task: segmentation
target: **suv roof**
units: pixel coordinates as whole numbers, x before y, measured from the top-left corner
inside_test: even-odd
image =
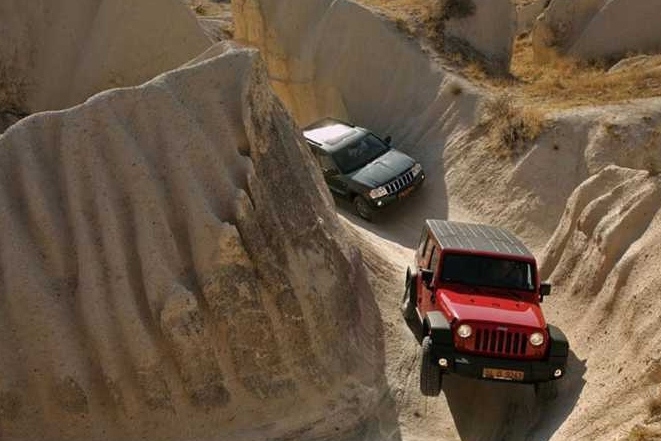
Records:
[[[304,128],[303,133],[306,139],[312,142],[330,152],[334,151],[344,146],[365,135],[365,129],[348,124],[336,119],[326,118],[311,125]]]
[[[533,258],[532,254],[522,242],[516,237],[505,229],[491,225],[464,223],[452,221],[429,219],[426,223],[430,231],[438,241],[442,248],[461,250],[466,250],[504,254],[529,258]]]

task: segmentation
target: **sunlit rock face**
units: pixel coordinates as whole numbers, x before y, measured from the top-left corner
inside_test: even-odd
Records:
[[[658,173],[609,165],[580,184],[572,194],[557,229],[542,253],[541,276],[553,282],[554,286],[549,304],[554,306],[547,318],[570,330],[572,351],[582,360],[587,360],[587,370],[580,374],[587,385],[612,384],[605,393],[602,387],[586,387],[578,400],[577,405],[556,435],[561,439],[580,432],[582,437],[611,439],[622,432],[622,427],[632,421],[640,422],[645,415],[650,396],[659,392],[659,319],[661,276],[658,269],[661,257],[658,244],[661,239],[661,180]],[[629,403],[615,415],[602,411],[612,400],[613,395]],[[590,426],[584,421],[594,421]]]
[[[23,116],[40,111],[61,109],[78,104],[94,94],[106,89],[139,84],[196,56],[211,45],[191,12],[179,0],[148,0],[137,2],[122,0],[87,0],[83,2],[72,0],[3,0],[0,6],[0,132]]]
[[[508,73],[512,52],[512,48],[517,26],[517,19],[516,10],[512,2],[508,0],[464,0],[454,4],[465,5],[460,7],[456,6],[448,12],[448,17],[443,26],[444,49],[449,52],[461,52],[480,60],[487,69],[496,75],[503,75]]]
[[[620,58],[632,53],[661,53],[661,32],[656,19],[661,11],[661,6],[657,1],[637,0],[552,0],[545,11],[538,17],[533,29],[533,44],[535,60],[544,61],[552,57],[554,53],[569,55],[575,58],[589,60],[611,60]]]
[[[3,439],[122,439],[188,439],[212,436],[227,439],[275,438],[297,433],[297,440],[350,431],[362,422],[384,382],[380,321],[357,251],[346,244],[329,195],[292,119],[272,93],[257,51],[220,46],[198,60],[137,87],[104,92],[71,109],[33,115],[17,123],[0,137],[0,287],[0,425]]]

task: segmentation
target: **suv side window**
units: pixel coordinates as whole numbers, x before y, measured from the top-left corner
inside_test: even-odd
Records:
[[[337,173],[338,171],[337,167],[334,162],[332,158],[327,154],[318,150],[314,150],[313,152],[316,159],[321,169],[324,174],[331,172]]]

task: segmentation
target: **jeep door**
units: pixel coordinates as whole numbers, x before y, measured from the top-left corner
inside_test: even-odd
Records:
[[[418,272],[420,276],[418,279],[418,306],[423,317],[428,311],[438,309],[435,296],[435,289],[434,285],[439,264],[441,251],[440,247],[430,238],[428,238],[424,247],[424,252],[419,262]],[[426,276],[431,286],[431,289],[424,280]]]

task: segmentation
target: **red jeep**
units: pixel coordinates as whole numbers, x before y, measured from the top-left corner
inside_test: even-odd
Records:
[[[425,396],[435,396],[440,393],[443,374],[453,373],[474,378],[536,384],[536,390],[551,389],[554,383],[546,383],[564,376],[569,347],[565,336],[558,328],[546,323],[539,304],[550,292],[550,283],[540,283],[535,258],[520,240],[504,229],[488,225],[463,223],[440,220],[426,220],[415,258],[415,266],[407,271],[406,286],[401,308],[406,321],[417,320],[422,329],[420,387]]]

